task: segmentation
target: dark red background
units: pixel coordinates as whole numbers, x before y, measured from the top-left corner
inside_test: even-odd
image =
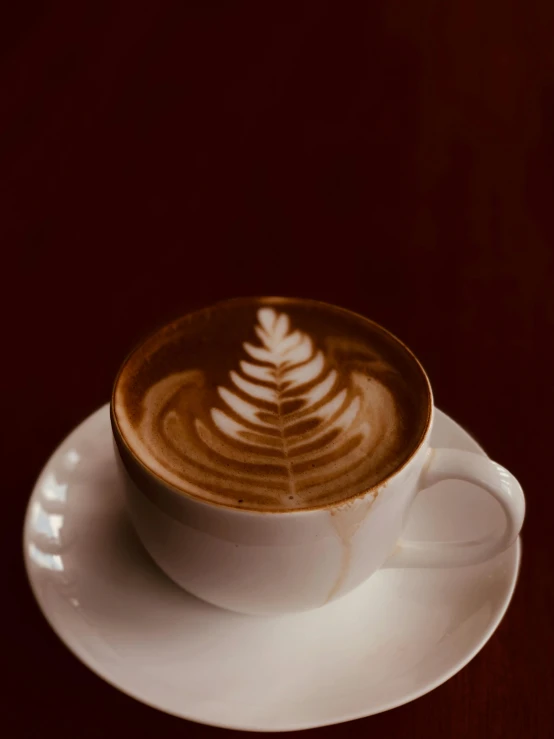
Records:
[[[466,669],[430,695],[390,713],[319,731],[319,736],[466,737],[545,739],[554,736],[554,719],[548,704],[554,689],[552,484],[549,473],[553,440],[554,51],[554,5],[549,2],[454,0],[335,2],[209,0],[89,3],[69,1],[61,3],[15,3],[0,25],[0,235],[2,254],[2,418],[4,627],[8,737],[80,737],[223,736],[223,732],[158,713],[117,692],[79,664],[48,629],[24,580],[20,543],[22,516],[35,478],[52,449],[83,418],[107,400],[116,368],[132,342],[161,321],[224,297],[253,293],[304,295],[340,304],[376,319],[394,331],[418,353],[432,378],[437,404],[473,432],[489,453],[519,476],[528,498],[523,570],[513,604],[497,633]]]

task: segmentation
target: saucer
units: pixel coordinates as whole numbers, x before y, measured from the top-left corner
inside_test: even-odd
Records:
[[[125,515],[122,486],[115,465],[108,406],[104,406],[75,429],[54,453],[42,471],[29,502],[24,529],[25,562],[34,595],[53,630],[85,665],[123,692],[151,706],[186,719],[232,729],[274,731],[306,729],[368,716],[404,704],[434,689],[464,667],[486,643],[502,619],[513,594],[520,560],[520,542],[488,563],[457,569],[381,569],[367,582],[343,598],[314,611],[270,618],[246,616],[217,609],[182,591],[158,570],[138,541]],[[438,529],[444,539],[479,538],[504,523],[502,513],[493,499],[467,483],[448,480],[420,493],[412,507],[405,535],[411,539],[434,539]],[[433,446],[460,448],[485,454],[471,437],[451,419],[437,410],[431,441]]]

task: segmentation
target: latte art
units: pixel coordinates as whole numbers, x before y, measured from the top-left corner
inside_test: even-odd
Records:
[[[188,358],[189,368],[167,374],[150,385],[143,394],[135,423],[123,400],[115,394],[115,417],[133,452],[154,472],[180,490],[209,501],[240,507],[274,510],[312,508],[350,497],[379,482],[395,463],[405,438],[406,422],[391,387],[391,379],[398,381],[398,371],[381,355],[356,342],[335,336],[313,335],[294,323],[294,313],[264,304],[253,312],[248,340],[237,342],[234,364],[222,350],[220,363],[230,365],[224,372],[219,366],[217,382],[207,366],[194,366],[194,352]]]

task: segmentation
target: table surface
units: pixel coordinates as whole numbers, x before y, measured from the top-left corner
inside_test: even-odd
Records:
[[[343,305],[384,323],[414,349],[431,375],[437,404],[455,418],[522,481],[528,499],[522,572],[513,603],[497,633],[467,668],[431,694],[386,714],[316,731],[322,736],[465,737],[545,739],[554,736],[554,719],[549,704],[554,688],[552,495],[545,468],[552,454],[553,396],[554,93],[553,4],[425,0],[418,3],[378,0],[369,3],[200,1],[158,3],[15,2],[0,27],[0,226],[3,284],[2,410],[9,427],[2,444],[5,486],[2,558],[9,585],[2,612],[9,683],[8,737],[100,737],[106,731],[137,737],[215,736],[224,732],[166,716],[121,694],[84,668],[53,635],[34,602],[21,565],[21,522],[34,479],[55,445],[82,419],[108,399],[113,376],[127,349],[143,334],[170,317],[226,297],[244,294],[303,295]]]

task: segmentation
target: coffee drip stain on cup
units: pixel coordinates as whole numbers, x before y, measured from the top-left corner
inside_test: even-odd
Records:
[[[146,340],[126,361],[117,380],[114,395],[114,416],[128,448],[152,471],[183,494],[232,507],[262,511],[287,511],[329,506],[354,497],[378,485],[409,457],[425,430],[427,391],[418,363],[385,330],[347,311],[306,300],[251,298],[231,301],[176,321]]]

